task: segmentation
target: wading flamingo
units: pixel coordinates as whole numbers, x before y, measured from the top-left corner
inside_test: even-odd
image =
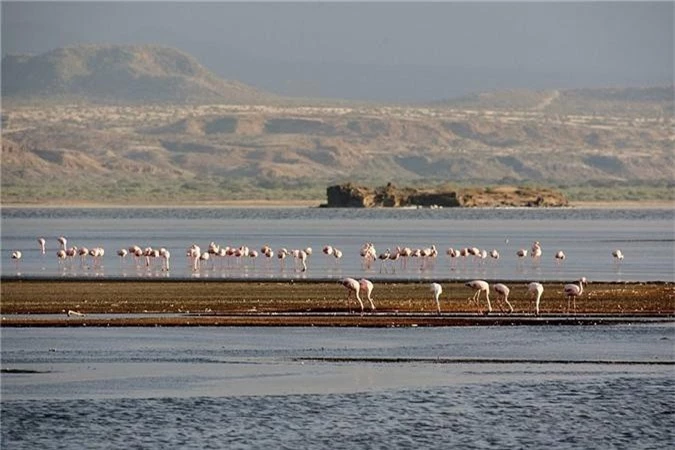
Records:
[[[480,310],[480,305],[479,301],[481,292],[485,292],[486,299],[488,307],[487,313],[493,312],[489,298],[489,285],[486,281],[482,280],[474,280],[465,283],[465,286],[472,288],[476,291],[471,300],[475,302]]]
[[[349,309],[351,312],[351,308],[349,303],[352,293],[353,293],[357,301],[359,302],[361,310],[361,314],[363,314],[364,306],[359,294],[360,292],[360,283],[352,278],[345,278],[340,282],[347,290],[347,297],[346,301]]]
[[[538,282],[532,282],[528,284],[528,291],[530,295],[535,297],[535,315],[539,316],[539,310],[540,300],[544,290],[544,288],[542,284]]]
[[[498,300],[503,301],[507,304],[509,308],[509,312],[512,313],[514,309],[508,300],[508,296],[511,290],[505,285],[501,283],[493,284],[493,289],[495,293]],[[500,307],[501,310],[501,304]]]
[[[43,255],[45,255],[46,251],[46,240],[42,237],[41,237],[37,239],[42,256]]]
[[[359,280],[360,290],[360,292],[364,292],[367,299],[370,303],[372,312],[376,309],[373,302],[371,295],[373,288],[373,283],[369,280],[364,278]]]
[[[15,262],[15,266],[17,271],[19,270],[19,262],[22,257],[22,252],[18,250],[14,250],[16,251],[12,251],[11,256],[11,260],[12,258]]]
[[[531,257],[536,260],[540,258],[542,254],[542,250],[541,245],[539,241],[535,241],[532,246],[531,249]]]
[[[569,314],[570,306],[570,299],[572,302],[574,310],[574,314],[576,314],[576,298],[580,296],[583,292],[583,287],[587,282],[586,278],[582,276],[576,283],[566,284],[564,287],[564,294],[568,301],[567,311]]]
[[[431,282],[430,289],[433,294],[437,307],[437,311],[440,316],[441,312],[441,311],[439,298],[442,293],[442,286],[438,283],[432,283]]]
[[[560,264],[564,261],[566,257],[565,253],[561,250],[560,250],[554,255],[554,259],[555,258],[557,263]]]
[[[615,249],[612,253],[613,259],[614,257],[615,262],[619,263],[623,261],[624,257],[624,255],[620,249]]]

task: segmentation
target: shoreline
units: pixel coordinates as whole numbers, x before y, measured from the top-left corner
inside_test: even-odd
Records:
[[[514,308],[513,314],[490,293],[493,312],[485,317],[486,303],[482,296],[479,308],[469,300],[474,292],[459,281],[444,282],[439,316],[427,282],[374,281],[373,300],[377,310],[371,312],[368,301],[364,299],[365,311],[361,316],[359,306],[353,298],[348,306],[346,299],[346,291],[338,281],[237,281],[208,280],[173,281],[159,280],[146,281],[128,280],[16,280],[4,279],[0,282],[2,326],[316,326],[367,326],[371,327],[420,326],[611,324],[661,320],[675,323],[675,283],[590,283],[576,302],[576,314],[568,310],[560,282],[545,282],[540,308],[541,316],[535,316],[533,299],[528,296],[525,283],[511,283],[510,301]]]
[[[314,200],[237,200],[166,204],[162,203],[150,205],[144,204],[103,203],[83,202],[33,203],[1,203],[0,208],[81,208],[104,209],[124,208],[133,209],[167,208],[190,209],[223,208],[319,208],[321,204],[326,203],[326,199],[318,199]],[[633,209],[675,209],[675,201],[654,200],[646,201],[571,201],[568,206],[560,207],[522,207],[526,209]],[[507,208],[500,206],[492,207],[455,207],[461,209],[494,209]],[[357,209],[410,209],[408,208],[353,208]]]

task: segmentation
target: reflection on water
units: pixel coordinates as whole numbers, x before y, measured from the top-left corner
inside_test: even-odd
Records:
[[[593,327],[487,327],[408,329],[217,328],[163,329],[2,329],[2,368],[20,369],[26,373],[2,373],[2,448],[23,449],[46,448],[490,448],[666,448],[673,444],[675,425],[672,402],[675,397],[675,327],[671,324]],[[435,364],[418,358],[472,358],[486,362]],[[406,362],[385,364],[359,361],[359,358],[402,358]],[[325,362],[309,359],[323,357],[348,358],[352,362]],[[515,359],[531,361],[507,363]]]
[[[3,276],[77,277],[255,279],[335,278],[364,275],[373,278],[431,279],[572,280],[584,276],[593,281],[675,281],[675,264],[672,256],[675,252],[674,211],[665,209],[451,209],[430,210],[283,208],[146,208],[2,208]],[[185,255],[188,247],[196,242],[205,252],[210,242],[235,248],[245,246],[257,251],[266,244],[275,249],[314,249],[307,262],[309,269],[303,273],[294,258],[211,257],[194,272]],[[428,248],[434,244],[439,252],[437,258],[404,258],[383,265],[378,261],[366,270],[358,253],[365,242],[373,242],[378,254],[397,247]],[[61,235],[68,237],[68,246],[105,248],[106,252],[101,264],[96,267],[90,257],[58,259],[56,255],[59,245],[56,240]],[[116,250],[133,246],[169,249],[171,256],[171,271],[162,270],[162,258],[117,257]],[[474,257],[450,258],[445,254],[449,247],[457,249],[468,247],[500,252],[500,259]],[[542,242],[543,252],[541,259],[519,258],[515,254],[520,248],[529,249],[534,241]],[[343,251],[343,258],[324,255],[320,250],[328,244]],[[17,267],[9,258],[13,249],[21,250],[24,256]],[[39,235],[47,239],[47,254],[41,255],[37,241]],[[611,252],[618,247],[626,256],[620,264],[612,258]],[[568,257],[560,264],[552,256],[561,249]]]

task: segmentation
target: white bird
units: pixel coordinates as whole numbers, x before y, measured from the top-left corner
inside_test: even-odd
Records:
[[[338,265],[341,258],[342,258],[343,254],[341,250],[337,248],[333,248],[333,255],[335,259],[336,265]]]
[[[531,256],[533,259],[537,259],[541,257],[542,253],[542,250],[541,245],[539,241],[535,241],[532,246],[531,249]]]
[[[361,314],[363,314],[364,306],[359,294],[360,292],[360,283],[352,278],[344,278],[341,283],[347,290],[347,297],[346,301],[349,308],[349,301],[353,293],[357,301],[359,302],[361,310]]]
[[[18,250],[16,250],[11,253],[11,259],[15,260],[15,264],[17,271],[19,268],[19,262],[22,257],[22,252]]]
[[[45,255],[46,251],[46,240],[42,237],[41,237],[37,239],[40,249],[42,255]]]
[[[431,292],[433,293],[434,297],[437,307],[437,311],[440,316],[441,312],[441,311],[439,298],[442,293],[442,286],[438,283],[431,283],[430,288]]]
[[[159,255],[162,259],[162,270],[165,271],[169,271],[170,269],[170,252],[165,248],[163,247],[159,249]]]
[[[544,288],[542,284],[538,282],[532,282],[528,284],[528,291],[530,295],[535,296],[535,313],[538,317],[539,311],[540,300],[544,290]]]
[[[63,236],[60,236],[57,240],[61,246],[62,249],[65,250],[66,250],[67,238]]]
[[[564,292],[565,296],[568,300],[568,305],[567,310],[569,313],[570,307],[570,301],[572,301],[575,315],[576,313],[576,298],[580,296],[583,292],[583,287],[587,282],[586,278],[584,276],[575,283],[567,284],[564,287]]]
[[[513,312],[513,308],[511,304],[508,300],[508,296],[511,290],[505,285],[501,283],[493,284],[493,289],[495,292],[497,299],[501,301],[503,300],[508,306],[511,314]],[[501,310],[501,305],[500,308]]]
[[[555,259],[558,264],[562,263],[565,259],[566,257],[565,253],[561,250],[558,250],[554,256]]]
[[[621,250],[619,249],[617,249],[612,252],[612,255],[616,262],[620,262],[623,261],[624,257],[624,256]]]
[[[491,304],[489,298],[489,285],[486,281],[482,280],[474,280],[465,283],[465,286],[469,287],[475,290],[475,294],[471,298],[476,304],[480,309],[480,305],[479,301],[481,292],[485,292],[486,299],[488,307],[488,313],[492,312]]]
[[[359,280],[360,290],[360,292],[364,292],[367,299],[370,303],[372,312],[376,309],[372,300],[371,295],[373,288],[373,283],[369,280],[364,278]]]
[[[521,247],[516,253],[516,255],[520,258],[524,258],[526,257],[528,253],[527,249],[522,249]]]

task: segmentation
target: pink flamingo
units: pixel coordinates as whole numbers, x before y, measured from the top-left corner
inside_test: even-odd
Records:
[[[167,271],[167,273],[170,269],[170,252],[165,248],[163,247],[159,249],[159,255],[162,259],[162,271]]]
[[[46,251],[46,240],[42,237],[41,237],[36,240],[38,241],[40,250],[42,255],[45,255]]]
[[[64,266],[64,262],[67,256],[65,250],[61,249],[56,252],[56,254],[59,266]],[[65,271],[65,266],[64,269]]]
[[[22,256],[22,252],[18,250],[16,250],[11,253],[11,260],[12,258],[15,262],[15,266],[17,271],[19,270],[19,261],[21,260]]]
[[[128,251],[126,248],[122,248],[118,250],[117,249],[117,254],[120,258],[120,267],[124,266],[123,265],[123,262],[128,253]]]
[[[340,261],[343,255],[342,251],[337,248],[333,248],[333,257],[334,255],[336,265],[339,265],[339,261]]]
[[[581,296],[583,292],[583,287],[587,282],[586,278],[582,276],[576,283],[566,284],[563,289],[568,302],[567,312],[569,313],[570,307],[570,299],[572,302],[574,310],[574,314],[576,314],[576,298]]]
[[[360,290],[360,292],[365,292],[365,295],[371,306],[371,310],[373,311],[376,309],[373,302],[371,295],[371,294],[373,290],[373,283],[369,280],[364,278],[359,280]]]
[[[612,252],[613,259],[614,257],[615,262],[620,263],[623,261],[624,257],[624,255],[620,249],[617,249]]]
[[[528,292],[533,296],[535,296],[535,315],[539,316],[539,310],[540,300],[544,290],[544,288],[542,284],[538,282],[532,282],[528,284]]]
[[[344,278],[341,282],[343,286],[347,289],[347,297],[346,301],[349,309],[351,310],[349,303],[349,301],[353,293],[360,305],[361,311],[362,316],[364,311],[364,306],[359,294],[360,292],[360,283],[352,278]]]
[[[496,295],[497,300],[503,301],[507,304],[509,308],[509,312],[511,313],[513,312],[513,308],[511,304],[508,300],[509,292],[510,294],[510,289],[505,285],[501,283],[493,284],[493,289]],[[501,304],[500,307],[501,310]]]
[[[561,264],[566,258],[566,257],[565,253],[561,250],[558,250],[554,256],[555,259],[557,264]]]
[[[280,265],[280,270],[283,271],[285,267],[285,259],[289,254],[288,250],[286,248],[282,248],[278,250],[277,251],[277,258],[279,259]]]
[[[60,236],[57,240],[61,246],[62,249],[65,250],[66,250],[66,247],[67,241],[66,237],[62,236]]]
[[[378,255],[378,259],[380,260],[380,273],[382,273],[383,266],[385,270],[385,273],[387,273],[387,269],[384,265],[385,263],[389,258],[391,254],[391,253],[390,249],[386,249],[386,251]]]
[[[442,290],[442,286],[438,283],[431,283],[430,288],[430,289],[433,294],[437,307],[437,311],[440,316],[441,312],[441,311],[439,298],[443,291]]]
[[[306,262],[307,258],[307,253],[303,250],[297,250],[297,249],[293,251],[293,255],[296,261],[300,263],[301,267],[300,271],[302,272],[306,272],[307,270],[307,266]]]
[[[542,249],[539,241],[535,241],[532,246],[531,251],[531,257],[534,259],[538,259],[541,257],[542,253]]]
[[[470,298],[480,309],[480,304],[479,302],[481,292],[485,292],[486,299],[488,307],[488,313],[492,312],[492,309],[489,297],[489,285],[486,281],[482,280],[474,280],[465,283],[465,286],[472,288],[476,291],[474,295]]]

